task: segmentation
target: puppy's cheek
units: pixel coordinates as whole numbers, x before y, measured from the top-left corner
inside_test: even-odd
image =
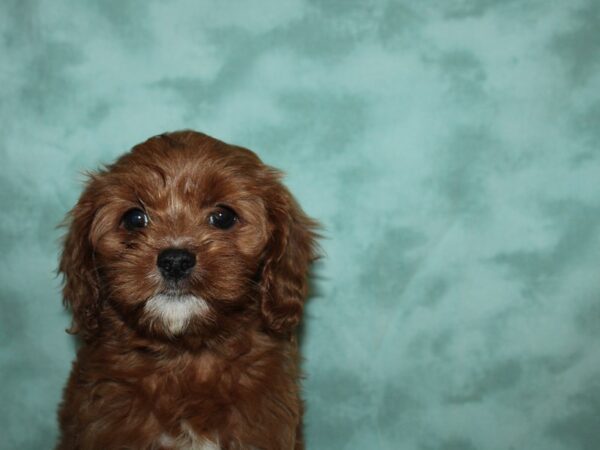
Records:
[[[250,260],[258,260],[262,251],[268,242],[271,231],[268,223],[265,219],[265,214],[262,208],[256,211],[252,211],[253,215],[249,216],[250,212],[246,213],[249,223],[244,224],[240,229],[237,234],[235,242],[237,250],[243,255]]]
[[[127,239],[123,232],[112,232],[104,235],[98,240],[95,246],[97,254],[103,258],[108,260],[117,258],[125,251]]]
[[[239,299],[247,295],[253,284],[254,275],[257,269],[257,264],[254,263],[254,259],[249,259],[237,254],[221,255],[217,258],[212,258],[203,262],[202,266],[199,270],[199,276],[202,281],[203,294],[206,298],[218,301],[222,300],[226,301]]]
[[[156,293],[160,286],[161,280],[154,267],[154,256],[148,251],[144,251],[142,247],[126,248],[119,239],[112,238],[102,240],[99,244],[97,252],[97,260],[104,283],[104,288],[108,297],[115,304],[120,305],[124,312],[134,309],[142,302]]]

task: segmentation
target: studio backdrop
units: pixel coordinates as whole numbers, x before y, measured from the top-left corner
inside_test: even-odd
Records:
[[[286,171],[286,182],[308,214],[323,223],[323,258],[315,265],[302,335],[307,449],[458,450],[593,450],[600,446],[600,13],[597,0],[321,1],[313,0],[147,1],[4,0],[0,5],[0,446],[4,450],[52,449],[57,436],[56,411],[77,345],[65,331],[71,321],[61,305],[60,280],[55,273],[63,230],[56,228],[81,193],[83,173],[109,162],[135,144],[164,131],[191,128],[256,151],[265,162]]]

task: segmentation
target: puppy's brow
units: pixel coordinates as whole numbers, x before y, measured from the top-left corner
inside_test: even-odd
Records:
[[[147,208],[146,204],[137,191],[135,194],[136,200],[140,206],[141,206],[145,209],[143,210],[147,210]]]

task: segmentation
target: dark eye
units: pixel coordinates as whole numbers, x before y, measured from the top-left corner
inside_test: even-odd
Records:
[[[127,230],[132,231],[136,229],[140,229],[146,227],[148,223],[148,217],[146,213],[142,210],[138,208],[134,208],[129,210],[123,215],[122,222],[124,226]]]
[[[232,227],[236,222],[238,218],[235,212],[231,209],[223,206],[219,206],[216,210],[211,213],[209,217],[209,223],[213,226],[220,229],[228,229]]]

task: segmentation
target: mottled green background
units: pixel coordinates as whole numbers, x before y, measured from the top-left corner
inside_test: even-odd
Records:
[[[70,320],[61,307],[56,267],[60,231],[54,228],[79,195],[81,172],[109,161],[143,139],[163,131],[191,127],[256,150],[267,162],[287,171],[289,185],[309,213],[325,224],[325,258],[316,269],[317,294],[308,307],[304,341],[307,411],[306,429],[308,449],[529,450],[599,449],[600,440],[600,1],[487,0],[439,1],[149,1],[3,0],[0,4],[0,343],[0,448],[9,450],[51,448],[56,436],[55,411],[74,351],[73,341],[63,332]]]

